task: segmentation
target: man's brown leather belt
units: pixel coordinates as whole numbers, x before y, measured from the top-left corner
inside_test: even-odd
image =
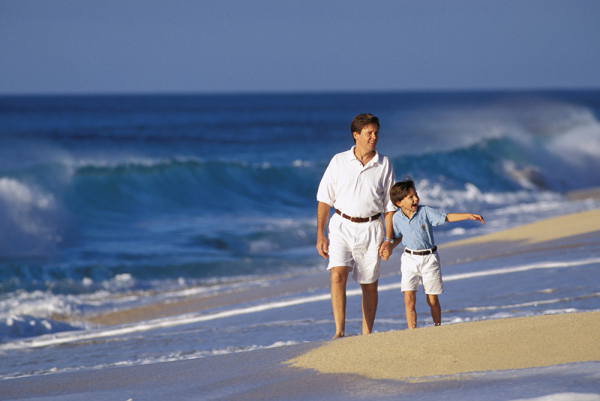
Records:
[[[378,219],[381,215],[381,213],[379,213],[373,216],[369,217],[361,218],[363,217],[353,217],[346,215],[338,210],[337,209],[334,211],[342,217],[354,222],[358,223],[367,222]]]

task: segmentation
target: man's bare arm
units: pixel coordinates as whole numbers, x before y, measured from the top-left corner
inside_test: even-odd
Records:
[[[385,238],[393,239],[393,216],[395,212],[384,212],[385,234]],[[379,253],[385,261],[391,256],[393,249],[392,244],[388,241],[384,241],[381,245],[379,249]]]
[[[326,224],[329,217],[331,207],[328,204],[321,202],[318,203],[317,218],[317,241],[316,246],[319,254],[324,258],[328,258],[328,243],[324,233]]]

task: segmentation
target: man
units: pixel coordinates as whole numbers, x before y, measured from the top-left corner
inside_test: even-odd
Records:
[[[318,204],[317,219],[317,248],[320,255],[329,259],[328,268],[330,272],[332,305],[336,329],[334,338],[343,337],[345,333],[346,284],[350,271],[354,280],[361,284],[363,320],[362,333],[367,335],[372,331],[378,300],[378,290],[379,267],[382,252],[392,252],[393,236],[393,214],[396,209],[389,196],[390,187],[395,183],[394,171],[389,159],[376,151],[379,132],[379,119],[371,114],[361,114],[352,119],[351,130],[355,145],[351,150],[335,155],[326,170],[319,186],[317,197]],[[328,239],[324,232],[332,206],[336,209],[328,225]],[[381,217],[383,212],[385,223],[385,235]]]

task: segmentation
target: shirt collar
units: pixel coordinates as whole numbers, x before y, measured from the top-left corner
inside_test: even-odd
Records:
[[[401,214],[402,218],[408,221],[409,221],[416,218],[422,206],[418,204],[417,209],[413,215],[412,218],[408,218],[403,212],[400,207],[399,209],[398,207],[398,212]]]
[[[355,160],[359,162],[360,162],[356,156],[355,155],[354,151],[356,147],[356,145],[354,145],[351,149],[349,153],[349,160]],[[367,164],[367,165],[372,163],[373,164],[377,164],[379,161],[379,154],[376,149],[375,151],[375,155]]]

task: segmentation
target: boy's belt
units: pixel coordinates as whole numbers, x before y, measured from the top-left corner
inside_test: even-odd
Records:
[[[381,215],[381,213],[379,213],[373,216],[369,217],[361,218],[363,217],[353,217],[346,215],[338,210],[336,208],[335,212],[340,215],[340,216],[349,220],[356,223],[368,222],[374,220],[378,219]]]
[[[418,251],[407,249],[405,248],[404,252],[414,255],[416,255],[420,256],[432,254],[436,252],[437,250],[437,246],[434,246],[433,248],[425,250]]]

